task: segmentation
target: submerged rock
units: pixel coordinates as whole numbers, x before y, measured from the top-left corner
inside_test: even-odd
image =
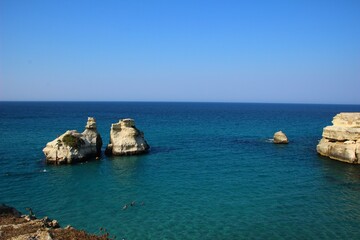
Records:
[[[339,113],[334,117],[332,122],[334,126],[328,126],[323,129],[322,138],[317,146],[317,152],[321,155],[337,160],[349,163],[360,164],[360,113]]]
[[[279,131],[275,133],[273,138],[273,142],[276,144],[287,144],[289,142],[287,136],[281,131]]]
[[[110,142],[106,149],[105,154],[112,155],[128,155],[141,154],[147,152],[150,148],[148,144],[144,138],[144,133],[139,130],[135,127],[135,123],[133,119],[123,119],[116,123],[112,124],[110,134]]]
[[[46,157],[47,163],[62,164],[68,164],[87,160],[88,158],[98,156],[101,154],[102,140],[100,135],[97,131],[95,118],[89,117],[83,133],[80,133],[75,130],[69,130],[54,140],[48,143],[47,144],[43,151]]]

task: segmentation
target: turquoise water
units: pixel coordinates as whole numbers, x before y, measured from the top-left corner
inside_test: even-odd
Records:
[[[360,166],[350,165],[320,157],[316,152],[316,145],[321,136],[323,127],[330,124],[333,116],[342,111],[360,111],[360,106],[330,105],[243,104],[208,103],[29,103],[1,103],[0,104],[0,202],[12,205],[24,212],[25,207],[31,206],[37,217],[48,216],[59,220],[62,226],[71,225],[97,234],[102,226],[119,239],[348,239],[360,239]],[[110,157],[102,156],[101,160],[70,166],[48,166],[44,164],[43,147],[58,135],[69,129],[83,130],[88,116],[94,116],[105,145],[109,139],[110,125],[122,118],[130,117],[135,119],[137,127],[145,132],[145,136],[152,148],[148,155],[124,157]],[[289,145],[275,145],[268,141],[277,130],[283,130],[291,140]],[[121,207],[135,200],[138,204],[125,210]]]

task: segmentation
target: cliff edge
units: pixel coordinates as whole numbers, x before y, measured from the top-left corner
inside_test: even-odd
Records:
[[[39,219],[35,217],[30,208],[30,215],[21,215],[21,213],[14,208],[0,203],[0,239],[15,240],[54,240],[58,239],[65,240],[81,239],[88,240],[105,240],[110,239],[108,234],[104,230],[100,236],[89,234],[84,231],[75,229],[69,225],[65,228],[61,228],[59,224],[56,220],[52,220],[46,217]]]
[[[340,113],[335,116],[332,121],[333,125],[325,127],[323,130],[322,138],[317,146],[317,151],[320,155],[344,162],[355,164],[360,164],[360,112],[352,113]]]

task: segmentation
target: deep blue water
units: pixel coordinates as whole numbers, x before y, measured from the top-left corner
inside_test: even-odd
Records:
[[[330,125],[334,114],[345,111],[360,111],[360,106],[330,105],[193,103],[118,103],[52,102],[46,103],[0,102],[0,202],[14,206],[25,213],[25,207],[31,206],[37,217],[47,216],[59,220],[62,226],[71,225],[97,234],[103,226],[119,239],[340,239],[360,239],[360,166],[346,164],[317,156],[316,147],[324,126]],[[45,166],[42,150],[45,144],[69,129],[83,130],[89,115],[95,117],[105,146],[109,139],[110,126],[121,118],[134,118],[138,128],[145,132],[145,137],[152,148],[148,155],[120,157],[103,157],[99,160],[71,166]],[[268,141],[278,129],[284,131],[291,142],[287,145],[275,145]],[[123,205],[135,200],[138,204],[123,211]]]

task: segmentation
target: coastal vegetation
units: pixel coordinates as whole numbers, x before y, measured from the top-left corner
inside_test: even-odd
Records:
[[[78,149],[80,148],[80,146],[85,144],[85,141],[78,136],[70,135],[72,134],[68,134],[64,136],[62,140],[65,145],[73,148]]]
[[[72,163],[78,162],[85,161],[90,158],[95,157],[99,157],[101,154],[102,140],[100,135],[97,130],[96,121],[93,117],[89,117],[85,127],[85,130],[81,133],[75,130],[68,130],[63,134],[52,141],[47,143],[43,151],[46,157],[47,163],[61,164]]]

